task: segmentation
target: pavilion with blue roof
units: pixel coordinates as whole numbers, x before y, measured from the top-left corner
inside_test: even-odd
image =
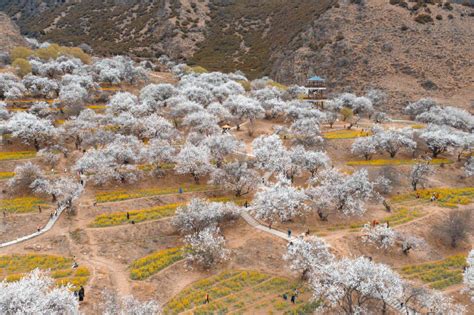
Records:
[[[324,102],[326,101],[325,92],[326,88],[325,79],[319,76],[316,75],[309,78],[308,77],[306,88],[307,92],[307,96],[305,98],[306,100],[311,102],[322,108],[323,106],[324,108]]]

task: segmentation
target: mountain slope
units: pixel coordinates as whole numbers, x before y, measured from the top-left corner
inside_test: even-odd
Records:
[[[474,9],[467,5],[451,4],[442,0],[420,0],[408,3],[403,0],[260,0],[160,0],[156,1],[112,0],[97,1],[93,0],[1,0],[0,7],[18,23],[23,33],[65,44],[89,43],[99,54],[131,53],[143,56],[156,56],[165,53],[175,58],[213,70],[230,71],[241,69],[251,78],[268,75],[280,82],[304,84],[308,75],[317,74],[327,78],[332,91],[349,90],[359,92],[371,87],[378,87],[388,90],[391,95],[390,108],[400,108],[405,101],[424,96],[445,100],[467,107],[474,98],[473,75]]]
[[[7,15],[1,12],[0,13],[0,51],[8,51],[15,46],[26,45],[26,42],[22,36],[21,37],[20,31],[17,26],[13,23]]]

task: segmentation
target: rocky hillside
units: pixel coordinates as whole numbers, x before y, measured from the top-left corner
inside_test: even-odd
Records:
[[[395,100],[391,106],[400,107],[398,100],[427,96],[443,99],[450,99],[467,106],[473,98],[473,74],[474,10],[471,5],[451,4],[442,0],[419,0],[413,3],[402,0],[261,0],[160,0],[156,1],[114,0],[97,1],[93,0],[2,0],[0,9],[6,12],[17,22],[24,34],[65,44],[89,43],[97,53],[110,54],[129,52],[144,56],[157,56],[165,53],[175,58],[213,70],[231,71],[239,68],[252,78],[268,74],[282,83],[303,83],[308,75],[317,74],[328,78],[330,86],[336,91],[346,90],[361,91],[371,86],[384,88],[390,91]]]
[[[6,14],[0,12],[0,51],[8,51],[13,47],[21,45],[25,45],[26,43],[23,37],[22,37],[18,28],[10,19]]]

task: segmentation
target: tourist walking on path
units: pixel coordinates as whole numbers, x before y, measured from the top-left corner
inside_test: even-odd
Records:
[[[83,287],[84,286],[81,286],[78,292],[79,301],[82,302],[84,299],[85,295],[85,291]]]
[[[209,304],[210,303],[209,294],[206,294],[205,296],[205,300],[204,304]]]
[[[131,219],[130,218],[129,212],[127,212],[126,215],[127,220]]]
[[[291,232],[292,233],[291,229],[288,229],[288,238],[292,237],[291,236]]]

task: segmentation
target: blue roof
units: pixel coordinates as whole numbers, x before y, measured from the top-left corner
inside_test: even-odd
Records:
[[[309,77],[308,81],[324,81],[326,80],[318,76],[314,76],[310,78]]]

